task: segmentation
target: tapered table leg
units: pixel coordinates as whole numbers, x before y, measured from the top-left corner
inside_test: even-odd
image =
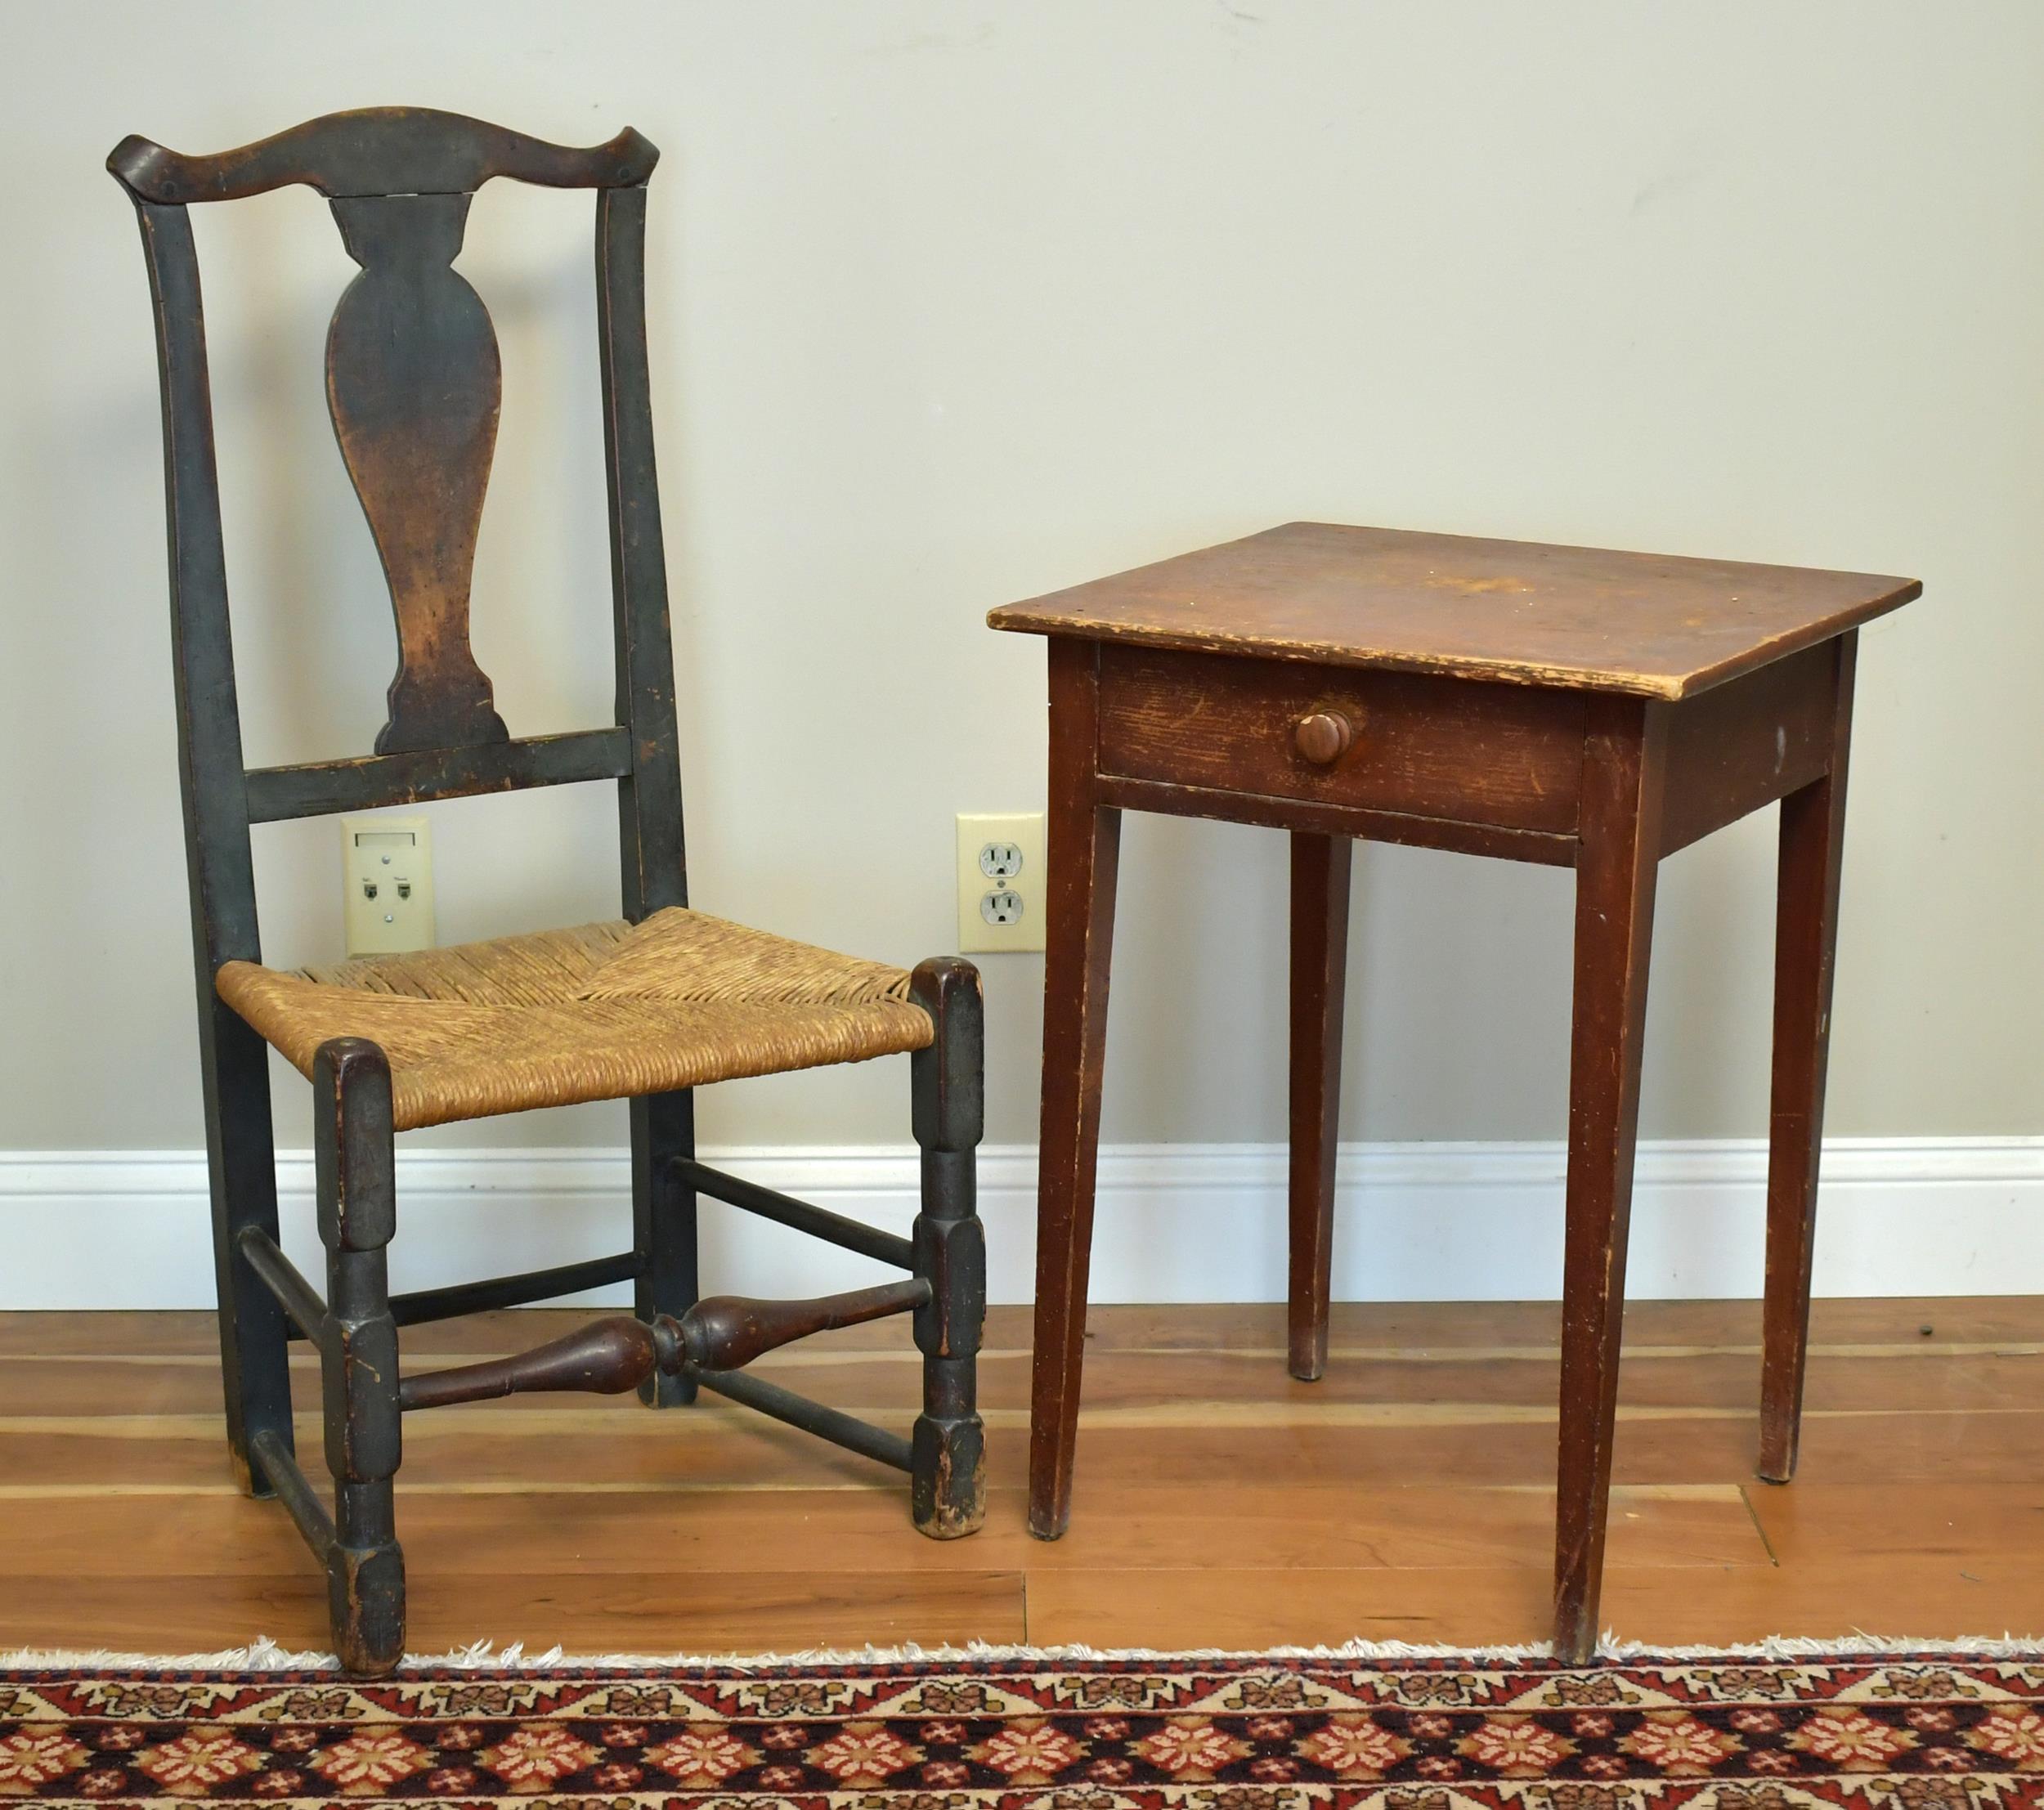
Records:
[[[1299,1380],[1318,1380],[1325,1369],[1331,1287],[1331,1255],[1352,846],[1348,838],[1296,831],[1291,836],[1289,1369]]]
[[[1585,1663],[1594,1653],[1614,1430],[1651,931],[1661,827],[1665,720],[1654,704],[1601,696],[1589,700],[1578,856],[1554,1592],[1556,1656],[1567,1663]]]
[[[1068,1526],[1079,1399],[1092,1226],[1120,813],[1095,803],[1097,691],[1096,651],[1091,643],[1055,640],[1050,645],[1050,741],[1046,855],[1048,884],[1038,1237],[1038,1272],[1032,1389],[1029,1525],[1038,1538],[1056,1539]]]
[[[1781,804],[1759,1474],[1767,1481],[1787,1482],[1795,1469],[1805,1370],[1817,1193],[1825,1089],[1845,812],[1856,634],[1837,642],[1839,665],[1831,770],[1825,777],[1784,798]]]

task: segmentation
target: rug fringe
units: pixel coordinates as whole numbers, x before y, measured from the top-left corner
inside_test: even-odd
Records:
[[[520,1642],[500,1648],[486,1639],[441,1654],[406,1654],[403,1670],[499,1670],[520,1672],[702,1669],[750,1673],[801,1666],[1039,1660],[1056,1663],[1203,1660],[1231,1661],[1322,1660],[1387,1664],[1459,1660],[1506,1664],[1551,1660],[1549,1643],[1477,1646],[1357,1640],[1336,1645],[1170,1650],[1066,1644],[1044,1647],[979,1642],[926,1647],[914,1643],[854,1649],[810,1649],[772,1654],[568,1654],[558,1646],[528,1655]],[[1758,1642],[1723,1645],[1667,1645],[1602,1638],[1594,1664],[1724,1659],[1788,1662],[1805,1659],[1894,1655],[2031,1660],[2044,1658],[2044,1639],[2010,1635],[1935,1639],[1874,1636],[1857,1631],[1836,1638],[1775,1636]],[[233,1672],[259,1674],[300,1671],[337,1672],[339,1662],[328,1651],[289,1650],[265,1635],[244,1647],[182,1655],[27,1649],[0,1651],[0,1672],[53,1671]]]

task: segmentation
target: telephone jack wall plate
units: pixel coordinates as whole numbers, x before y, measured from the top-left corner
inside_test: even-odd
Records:
[[[1041,951],[1045,948],[1045,876],[1043,816],[1037,813],[959,815],[957,819],[957,871],[959,951],[969,954]]]
[[[423,815],[377,815],[345,818],[341,822],[346,941],[347,957],[422,950],[435,946],[435,917],[429,820]]]

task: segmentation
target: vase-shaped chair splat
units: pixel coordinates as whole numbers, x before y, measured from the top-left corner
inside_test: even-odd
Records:
[[[461,249],[468,194],[361,196],[330,203],[349,253],[362,268],[337,306],[327,338],[326,388],[337,440],[375,540],[390,589],[399,642],[399,666],[388,689],[388,717],[374,744],[379,753],[458,747],[508,739],[488,679],[474,661],[468,638],[469,600],[477,537],[497,430],[501,384],[496,338],[482,300],[450,264]]]

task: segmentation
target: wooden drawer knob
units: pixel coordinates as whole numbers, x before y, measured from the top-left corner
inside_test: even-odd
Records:
[[[1330,765],[1348,750],[1354,738],[1354,730],[1347,718],[1337,713],[1323,711],[1307,715],[1298,721],[1293,735],[1294,746],[1300,757],[1316,765]]]

